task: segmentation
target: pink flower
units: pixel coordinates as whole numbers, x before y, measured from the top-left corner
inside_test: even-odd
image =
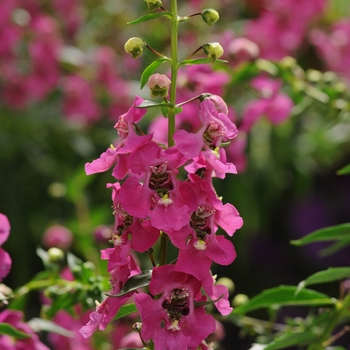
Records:
[[[142,329],[141,333],[144,340],[148,340],[153,339],[155,346],[155,350],[186,350],[190,347],[196,347],[210,334],[215,331],[215,321],[213,317],[205,313],[204,307],[195,307],[195,302],[204,300],[200,292],[201,284],[195,277],[184,273],[174,271],[174,267],[170,265],[163,266],[154,268],[151,281],[149,285],[150,293],[154,296],[158,295],[160,297],[155,299],[144,293],[140,293],[135,296],[135,302],[140,314],[142,322]]]
[[[102,303],[97,305],[96,310],[90,314],[90,321],[78,331],[86,338],[90,337],[97,329],[104,330],[125,303],[133,296],[134,292],[129,292],[118,297],[107,297]],[[131,276],[138,274],[141,272],[131,255],[129,257],[126,265],[118,265],[115,269],[111,271],[111,280],[110,278],[111,289],[110,294],[115,295],[119,293],[126,282]]]
[[[286,120],[290,114],[294,103],[288,95],[279,92],[282,83],[278,80],[272,79],[261,76],[254,79],[251,84],[259,93],[261,97],[260,99],[251,101],[247,104],[243,113],[242,122],[240,130],[248,132],[257,121],[260,118],[264,115],[274,124],[279,124]]]
[[[115,165],[112,174],[116,179],[123,179],[126,175],[129,168],[128,161],[129,155],[135,151],[140,147],[152,139],[152,135],[147,135],[141,136],[137,135],[134,129],[134,125],[143,117],[147,109],[139,108],[134,107],[138,106],[142,103],[143,99],[136,97],[133,105],[128,112],[120,116],[119,119],[114,128],[117,130],[121,140],[116,147],[112,146],[97,159],[90,163],[85,163],[85,171],[87,175],[106,171]]]
[[[326,33],[320,30],[313,30],[310,35],[311,42],[316,46],[317,50],[325,62],[329,69],[340,74],[345,74],[346,78],[350,80],[350,44],[349,40],[350,30],[350,19],[344,19],[332,25],[330,33]]]
[[[0,213],[0,282],[1,282],[3,278],[7,276],[11,268],[12,262],[12,261],[9,255],[6,251],[1,248],[1,245],[8,239],[10,231],[10,224],[7,217],[3,214]]]
[[[93,350],[93,346],[91,341],[85,338],[79,333],[79,329],[89,320],[89,314],[80,312],[77,317],[73,317],[71,314],[64,310],[59,310],[54,317],[53,321],[60,326],[68,330],[73,333],[71,337],[64,336],[56,333],[49,333],[48,337],[51,345],[52,345],[54,350],[59,350],[63,349],[68,350]]]
[[[127,213],[135,217],[142,218],[150,217],[151,223],[156,229],[167,231],[171,229],[179,229],[185,225],[189,219],[188,208],[194,203],[189,199],[185,199],[183,195],[179,192],[179,182],[175,176],[178,172],[177,168],[184,163],[187,159],[178,151],[176,147],[172,147],[165,150],[153,142],[149,142],[135,152],[131,157],[129,163],[130,169],[135,175],[128,178],[123,184],[120,191],[120,203]]]
[[[81,123],[83,124],[93,122],[97,120],[101,117],[100,109],[95,100],[94,92],[90,83],[85,79],[77,75],[71,75],[64,78],[62,82],[62,89],[64,93],[63,110],[64,113],[67,118],[68,119],[77,123]]]
[[[65,251],[69,250],[71,246],[73,239],[73,235],[71,231],[67,228],[61,225],[53,225],[46,229],[45,231],[42,238],[43,244],[46,248],[55,247],[59,248]]]
[[[237,134],[237,129],[234,123],[230,120],[226,114],[218,112],[214,103],[211,99],[207,98],[200,104],[201,111],[200,115],[202,124],[200,130],[195,134],[189,133],[184,130],[178,130],[174,135],[174,140],[180,152],[189,158],[197,157],[202,149],[214,149],[220,147],[222,142],[233,139]]]
[[[230,236],[243,225],[243,221],[238,212],[232,205],[228,203],[224,206],[213,190],[212,185],[205,180],[201,180],[196,176],[191,176],[195,182],[186,182],[181,185],[180,191],[193,194],[197,202],[196,209],[191,215],[190,222],[181,229],[177,231],[173,230],[169,231],[169,236],[173,244],[180,249],[178,258],[174,270],[192,274],[201,281],[207,274],[213,261],[222,265],[229,265],[234,261],[236,254],[232,243],[223,236],[218,236],[215,234],[218,226],[222,227]]]
[[[47,346],[40,342],[39,338],[27,324],[23,320],[23,313],[19,311],[12,310],[6,309],[8,310],[3,310],[0,314],[0,323],[6,323],[11,325],[18,330],[31,336],[29,338],[21,339],[16,339],[10,336],[3,334],[0,337],[0,349],[13,350],[23,349],[28,350],[50,350]]]
[[[131,248],[139,252],[143,252],[150,248],[157,240],[160,234],[159,230],[154,228],[151,224],[149,219],[143,220],[130,216],[123,208],[119,202],[120,183],[112,184],[108,184],[107,187],[112,187],[113,189],[112,197],[113,201],[113,214],[115,218],[115,223],[114,225],[112,239],[115,247],[106,249],[101,251],[101,259],[108,260],[108,271],[113,271],[118,265],[125,265],[130,254],[130,250]]]

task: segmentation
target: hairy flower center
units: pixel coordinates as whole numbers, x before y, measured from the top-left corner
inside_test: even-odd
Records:
[[[168,194],[170,190],[174,188],[173,184],[166,170],[167,170],[167,163],[157,166],[151,166],[152,173],[149,184],[149,188],[152,190],[156,191],[159,196],[161,198]]]
[[[208,224],[208,218],[213,214],[214,210],[206,206],[201,206],[191,215],[190,226],[195,230],[198,240],[203,241],[205,242],[207,234],[211,234],[211,228]]]
[[[163,301],[162,306],[167,312],[167,315],[172,323],[172,325],[176,324],[177,325],[182,316],[187,316],[190,312],[188,304],[189,293],[187,288],[180,289],[176,289],[172,290],[171,294]],[[172,329],[170,325],[171,330]]]
[[[114,227],[114,236],[122,236],[123,232],[133,223],[133,217],[127,214],[125,215],[120,215],[121,221],[121,223],[117,226]]]

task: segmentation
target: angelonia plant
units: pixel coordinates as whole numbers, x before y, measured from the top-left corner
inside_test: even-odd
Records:
[[[216,328],[215,318],[205,309],[212,303],[221,315],[226,316],[231,313],[232,309],[228,300],[229,295],[227,287],[217,283],[210,270],[213,263],[224,265],[232,264],[236,256],[234,247],[230,240],[217,231],[222,228],[230,237],[242,226],[243,221],[235,207],[229,203],[224,204],[216,192],[213,183],[213,178],[224,179],[227,173],[236,174],[236,166],[227,161],[224,146],[237,136],[237,128],[228,115],[228,108],[222,97],[204,92],[186,101],[177,101],[177,75],[182,66],[215,62],[223,55],[223,47],[217,42],[205,43],[182,59],[179,57],[178,38],[180,23],[200,17],[210,26],[219,19],[219,13],[212,8],[182,17],[178,13],[176,0],[171,1],[167,10],[160,0],[146,0],[150,13],[130,23],[135,24],[163,17],[169,19],[170,56],[155,51],[142,37],[129,38],[123,49],[134,58],[139,58],[146,49],[159,57],[143,71],[141,78],[141,88],[148,86],[152,100],[145,100],[137,95],[130,109],[120,117],[114,127],[119,138],[97,159],[85,165],[86,175],[104,172],[112,168],[112,175],[117,182],[106,184],[112,193],[112,211],[114,222],[111,247],[101,251],[101,259],[107,260],[111,288],[106,297],[90,315],[90,321],[79,330],[86,339],[98,329],[104,330],[126,303],[134,303],[141,319],[133,327],[140,335],[141,341],[146,349],[164,350],[211,349],[205,340]],[[145,134],[138,125],[149,109],[158,109],[168,121],[167,143],[158,143],[153,138],[153,133]],[[192,114],[199,128],[194,132],[175,128],[175,120],[185,104],[196,104],[197,112]],[[152,270],[141,271],[134,253],[147,253],[152,264]],[[178,249],[178,257],[170,262],[167,252],[169,243]],[[160,74],[155,71],[163,64],[170,65],[170,75]],[[201,53],[205,58],[192,58]]]

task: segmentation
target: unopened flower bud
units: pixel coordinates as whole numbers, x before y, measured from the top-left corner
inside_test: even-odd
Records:
[[[135,332],[140,333],[142,329],[142,323],[138,322],[136,322],[132,327]]]
[[[216,10],[212,9],[205,9],[201,11],[201,16],[204,22],[210,26],[216,22],[217,22],[219,18],[219,14]]]
[[[235,63],[239,63],[245,61],[250,61],[257,58],[259,55],[260,50],[257,44],[246,38],[240,37],[238,38],[233,39],[228,48],[229,53],[233,58],[235,61]]]
[[[73,235],[71,231],[67,228],[61,225],[56,225],[50,226],[44,233],[43,235],[42,242],[45,247],[48,248],[56,247],[65,251],[69,250],[73,241]]]
[[[136,58],[141,55],[143,51],[146,46],[146,43],[142,38],[138,37],[132,37],[125,43],[124,48],[127,53],[131,54],[133,58]]]
[[[216,95],[211,95],[208,97],[214,104],[216,109],[219,113],[223,113],[227,115],[228,113],[228,109],[227,105],[223,99],[220,96]]]
[[[53,247],[48,250],[48,259],[50,263],[59,263],[63,261],[64,259],[64,253],[61,249]]]
[[[161,0],[145,0],[147,4],[148,8],[149,11],[153,11],[157,9],[162,7],[162,3]]]
[[[166,75],[157,73],[152,75],[149,77],[147,84],[151,91],[151,97],[154,98],[160,95],[163,99],[164,98],[168,96],[168,92],[171,82],[171,81]]]
[[[232,302],[233,306],[239,307],[238,306],[246,304],[249,300],[248,296],[244,294],[238,294],[233,298]]]
[[[222,47],[218,42],[213,42],[215,43],[207,43],[203,45],[203,49],[204,53],[208,56],[209,60],[213,62],[217,59],[221,57],[223,55],[224,51]]]

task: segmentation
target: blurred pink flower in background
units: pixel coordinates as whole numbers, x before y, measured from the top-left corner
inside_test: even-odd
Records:
[[[49,248],[54,247],[62,249],[64,251],[66,251],[70,249],[73,239],[73,235],[71,231],[67,228],[61,225],[56,224],[58,225],[53,225],[46,229],[44,233],[42,238],[42,242],[45,248]]]
[[[265,116],[269,119],[272,124],[278,124],[286,120],[289,116],[294,103],[289,96],[279,91],[282,85],[280,80],[268,78],[269,77],[259,76],[252,80],[251,85],[260,95],[260,99],[248,102],[244,110],[241,125],[239,129],[248,133],[255,123],[260,117]]]
[[[9,255],[6,251],[1,248],[2,244],[8,239],[10,232],[10,224],[7,217],[3,214],[0,213],[0,282],[1,282],[3,278],[7,276],[9,272],[11,267],[12,261]]]
[[[331,28],[330,32],[328,33],[318,29],[313,30],[310,34],[310,40],[316,47],[319,54],[324,60],[326,64],[326,68],[331,70],[339,74],[344,74],[346,78],[350,80],[350,19],[344,19],[334,24]]]
[[[27,334],[31,337],[23,339],[17,339],[11,336],[3,334],[0,335],[0,349],[13,350],[17,350],[21,349],[26,350],[50,350],[47,346],[40,342],[38,335],[23,321],[24,314],[20,311],[6,309],[8,310],[3,310],[0,314],[0,323],[6,323],[12,326],[17,330]]]
[[[275,0],[265,0],[263,9],[257,19],[251,20],[247,23],[245,36],[257,44],[261,51],[260,56],[267,59],[278,60],[288,55],[292,55],[300,46],[305,38],[310,21],[317,15],[321,13],[325,6],[326,0],[309,0],[306,2],[302,0],[287,0],[283,1]]]
[[[61,86],[64,93],[63,104],[63,111],[68,120],[80,124],[88,124],[97,120],[101,117],[100,109],[95,99],[93,87],[92,87],[90,82],[83,78],[77,75],[72,75],[65,77],[62,81]]]

